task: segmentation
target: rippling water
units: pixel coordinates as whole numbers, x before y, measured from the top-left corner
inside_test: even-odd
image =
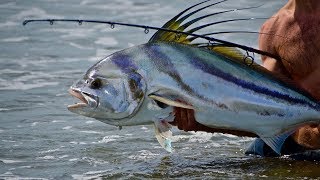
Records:
[[[1,0],[0,5],[0,153],[0,179],[34,179],[84,179],[107,178],[136,179],[163,178],[194,178],[198,179],[225,178],[253,178],[272,177],[295,178],[317,178],[320,174],[320,166],[317,162],[293,160],[289,158],[259,158],[244,156],[244,150],[252,138],[241,138],[229,135],[202,133],[187,133],[174,129],[174,153],[168,154],[157,144],[152,126],[125,127],[120,131],[115,127],[68,112],[66,106],[76,101],[68,95],[67,91],[70,85],[98,60],[115,51],[135,45],[145,43],[153,33],[146,34],[140,29],[116,26],[113,30],[107,25],[66,23],[56,23],[52,27],[47,23],[34,23],[22,27],[22,20],[30,18],[81,18],[107,20],[160,26],[184,8],[200,1],[138,0],[112,0],[108,1],[98,0],[39,0],[21,1]],[[265,4],[257,9],[234,12],[213,17],[210,21],[243,17],[269,17],[287,1],[272,0],[268,1],[231,0],[208,9],[203,13]],[[212,31],[229,30],[245,30],[258,31],[263,19],[220,24],[213,27]],[[257,47],[257,34],[227,34],[216,36],[221,39],[230,40],[250,46]]]

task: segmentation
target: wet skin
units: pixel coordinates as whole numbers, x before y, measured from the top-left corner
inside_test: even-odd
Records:
[[[280,73],[289,77],[300,87],[307,91],[313,97],[319,101],[320,99],[320,34],[318,33],[320,29],[320,1],[291,0],[271,18],[265,22],[261,28],[261,32],[267,32],[283,36],[284,38],[273,36],[260,35],[259,42],[260,49],[266,51],[270,52],[280,57],[282,61],[277,61],[269,57],[262,57],[264,67],[273,72]],[[297,130],[292,136],[297,143],[305,147],[313,149],[320,149],[320,126],[316,124],[312,125],[308,125]]]

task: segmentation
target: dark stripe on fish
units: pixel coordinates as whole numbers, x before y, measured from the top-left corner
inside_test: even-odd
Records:
[[[157,68],[160,72],[165,72],[163,73],[167,74],[176,81],[178,85],[191,94],[194,94],[194,92],[192,88],[188,85],[184,83],[178,72],[175,68],[174,64],[170,61],[170,57],[161,51],[161,46],[155,44],[146,49],[147,54],[152,61],[152,62]]]
[[[122,54],[115,54],[112,58],[112,60],[111,60],[121,71],[122,72],[126,74],[128,78],[128,85],[130,89],[131,94],[132,92],[133,99],[138,100],[142,100],[144,95],[143,88],[142,79],[141,75],[137,73],[138,68],[130,56]]]
[[[287,94],[283,94],[279,92],[268,89],[269,88],[259,86],[251,82],[248,82],[244,80],[238,78],[232,75],[221,70],[214,65],[210,63],[208,63],[195,56],[195,53],[187,52],[188,56],[189,54],[191,64],[196,68],[213,75],[223,79],[227,81],[237,85],[245,89],[251,90],[258,93],[263,94],[270,97],[274,97],[292,103],[301,104],[306,105],[314,109],[318,109],[319,111],[318,105],[314,105],[309,102],[302,99],[291,97],[291,96]],[[225,58],[223,57],[217,57],[220,58]],[[213,61],[215,60],[213,56]]]
[[[218,106],[218,104],[212,101],[197,93],[187,84],[186,84],[180,76],[178,72],[175,68],[175,65],[169,60],[171,59],[168,55],[163,52],[160,45],[154,44],[145,49],[146,53],[152,61],[159,71],[169,75],[172,79],[174,79],[181,88],[191,95],[192,95],[202,100]]]
[[[111,61],[116,65],[117,65],[122,72],[128,74],[132,72],[136,72],[138,68],[130,56],[119,53],[118,54],[114,54]]]

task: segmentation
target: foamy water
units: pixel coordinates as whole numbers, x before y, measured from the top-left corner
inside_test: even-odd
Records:
[[[183,9],[200,1],[185,2],[179,1],[131,0],[127,1],[119,0],[106,1],[98,0],[67,1],[59,0],[35,0],[31,1],[0,2],[0,141],[0,179],[129,179],[171,178],[194,179],[230,178],[234,179],[245,178],[286,177],[297,178],[310,177],[315,179],[319,174],[318,162],[295,161],[289,158],[259,158],[244,156],[244,150],[253,139],[220,134],[185,132],[174,129],[174,152],[170,154],[164,151],[157,142],[154,136],[153,126],[124,127],[120,130],[112,126],[68,112],[66,106],[77,101],[66,92],[74,81],[81,77],[89,67],[102,58],[116,51],[147,42],[153,32],[145,34],[144,30],[117,26],[113,29],[105,25],[56,23],[52,26],[47,23],[34,23],[22,26],[23,20],[31,18],[83,18],[115,21],[160,26]],[[218,20],[243,17],[270,17],[285,1],[276,0],[268,1],[258,0],[253,2],[248,0],[230,1],[203,11],[210,12],[264,4],[261,8],[236,12],[214,17]],[[213,31],[228,30],[245,30],[258,31],[263,20],[221,24],[214,26]],[[217,37],[251,46],[257,47],[257,34],[225,34]]]

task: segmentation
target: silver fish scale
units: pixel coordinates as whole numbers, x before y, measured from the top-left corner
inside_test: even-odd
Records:
[[[209,51],[179,44],[169,43],[150,43],[119,52],[129,56],[131,60],[138,68],[138,72],[141,73],[147,82],[147,94],[158,93],[162,96],[176,96],[189,103],[199,110],[196,114],[197,121],[211,127],[217,127],[230,128],[258,133],[258,135],[269,136],[283,131],[289,127],[295,127],[308,121],[314,120],[319,117],[319,113],[316,109],[317,103],[313,101],[285,85],[274,79],[259,72],[255,71],[244,65],[236,63],[221,56],[213,53]],[[209,120],[207,117],[213,117]]]

